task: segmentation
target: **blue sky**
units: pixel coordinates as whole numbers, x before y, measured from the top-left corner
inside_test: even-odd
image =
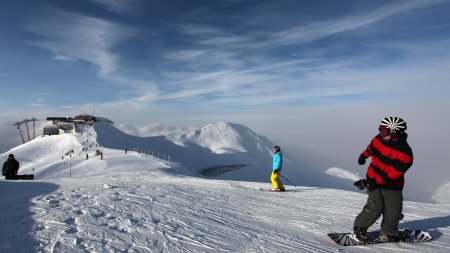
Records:
[[[394,77],[397,70],[422,68],[424,63],[433,71],[440,71],[429,65],[448,59],[450,26],[450,1],[238,1],[230,0],[196,1],[93,0],[89,1],[48,1],[2,1],[0,31],[1,35],[0,85],[10,94],[1,100],[2,108],[12,108],[36,106],[43,108],[80,108],[90,105],[132,108],[143,112],[152,108],[177,111],[179,107],[195,111],[197,107],[210,108],[250,109],[278,106],[292,107],[375,99],[408,88],[411,96],[424,92],[420,84],[411,83],[407,76]],[[435,89],[448,92],[447,84],[441,87]],[[386,80],[381,76],[390,69],[393,73],[387,73]]]
[[[109,118],[118,123],[148,129],[150,124],[187,125],[200,126],[218,120],[242,123],[280,144],[299,152],[307,147],[311,152],[326,152],[330,157],[319,167],[338,166],[349,167],[373,134],[382,118],[391,115],[403,117],[411,126],[413,142],[433,141],[438,153],[430,154],[429,161],[436,161],[435,167],[448,168],[449,159],[437,160],[434,156],[448,157],[449,148],[442,140],[450,120],[441,110],[450,106],[450,0],[395,1],[373,0],[350,1],[244,0],[165,1],[127,0],[81,0],[77,1],[43,0],[39,1],[5,0],[0,2],[0,85],[2,92],[0,103],[0,135],[2,139],[1,152],[21,143],[18,131],[11,126],[14,121],[35,117],[43,122],[47,116],[72,116],[82,113],[92,113]],[[343,131],[355,137],[342,136]],[[431,134],[426,129],[434,128]]]

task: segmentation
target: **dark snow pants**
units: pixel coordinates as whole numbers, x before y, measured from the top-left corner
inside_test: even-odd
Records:
[[[368,199],[366,204],[363,209],[360,213],[356,218],[354,223],[354,227],[359,229],[366,230],[382,215],[383,215],[381,226],[383,232],[389,235],[398,235],[398,227],[399,221],[403,218],[402,209],[402,204],[403,200],[402,191],[398,191],[385,189],[377,189],[368,192]]]

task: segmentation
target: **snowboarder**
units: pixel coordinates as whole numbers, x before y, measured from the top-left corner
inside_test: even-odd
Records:
[[[28,179],[29,175],[19,175],[17,174],[19,169],[19,163],[15,158],[13,154],[9,154],[8,159],[4,162],[2,170],[2,175],[4,175],[6,180],[13,180]]]
[[[395,242],[400,241],[398,227],[399,221],[403,218],[402,209],[402,205],[403,199],[402,192],[404,185],[404,175],[411,166],[413,162],[413,153],[407,141],[408,134],[404,132],[407,128],[406,122],[402,119],[397,117],[386,117],[381,122],[378,129],[380,133],[375,136],[362,154],[358,157],[358,164],[361,165],[365,164],[367,158],[371,156],[371,162],[367,170],[366,179],[357,180],[354,185],[361,189],[368,188],[368,198],[367,203],[354,222],[354,233],[357,239],[367,244],[367,229],[383,214],[383,218],[381,224],[382,233],[386,241]]]
[[[281,150],[279,146],[275,146],[273,149],[274,151],[273,164],[272,168],[271,181],[274,188],[273,190],[276,191],[285,191],[285,189],[282,182],[280,178],[280,175],[282,167],[282,155]]]

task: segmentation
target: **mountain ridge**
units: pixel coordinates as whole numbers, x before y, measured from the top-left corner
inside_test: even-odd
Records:
[[[133,151],[154,156],[159,159],[179,163],[178,167],[183,167],[182,173],[189,175],[204,176],[204,171],[211,168],[236,165],[243,168],[237,171],[215,174],[218,178],[225,179],[239,178],[250,181],[266,181],[270,174],[272,142],[263,136],[257,134],[244,125],[227,122],[216,122],[207,125],[198,130],[185,131],[179,134],[144,137],[133,136],[122,131],[108,122],[98,121],[91,126],[87,125],[76,127],[77,133],[52,136],[41,136],[29,142],[16,147],[1,155],[0,159],[6,159],[8,153],[14,153],[16,157],[21,163],[21,173],[35,173],[38,180],[47,168],[55,171],[59,167],[63,170],[67,169],[67,162],[71,161],[71,166],[86,162],[94,158],[96,150],[111,149]],[[108,159],[106,150],[104,160]]]

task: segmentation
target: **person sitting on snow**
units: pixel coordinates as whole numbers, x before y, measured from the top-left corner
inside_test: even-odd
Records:
[[[19,168],[19,162],[15,159],[13,154],[9,154],[8,159],[4,162],[2,170],[2,175],[4,175],[6,180],[16,180],[23,179],[24,177],[24,175],[17,175]]]

